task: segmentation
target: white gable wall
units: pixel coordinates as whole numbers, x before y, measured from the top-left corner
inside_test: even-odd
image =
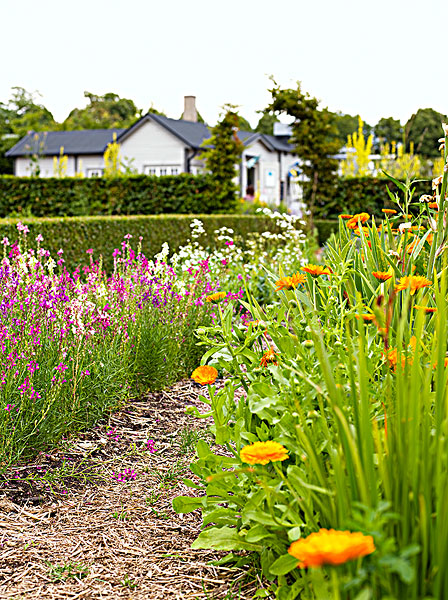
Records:
[[[280,201],[280,171],[279,156],[278,152],[269,150],[261,141],[257,140],[243,151],[242,168],[242,192],[245,196],[247,184],[247,162],[252,156],[260,156],[255,166],[255,192],[260,191],[260,201],[272,204],[278,204]]]
[[[36,168],[36,163],[31,161],[30,157],[17,157],[14,162],[14,174],[19,177],[30,176],[32,172],[35,172]],[[38,161],[41,177],[54,177],[54,162],[53,157],[40,157]],[[72,176],[75,174],[74,167],[75,164],[74,157],[70,156],[67,161],[67,170],[66,172],[67,176]]]
[[[127,137],[121,143],[121,160],[127,164],[127,163],[140,174],[145,172],[145,168],[156,167],[166,167],[170,175],[170,168],[178,168],[179,173],[184,171],[185,165],[185,151],[187,147],[184,143],[156,122],[151,120],[146,120]],[[129,161],[132,157],[134,161]]]

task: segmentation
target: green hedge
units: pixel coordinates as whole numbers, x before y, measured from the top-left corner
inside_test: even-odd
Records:
[[[394,208],[387,191],[387,186],[393,194],[398,191],[394,183],[384,178],[377,178],[365,177],[362,178],[338,179],[333,189],[328,191],[325,195],[320,196],[318,191],[315,204],[312,210],[315,219],[337,219],[338,215],[342,213],[354,214],[360,212],[367,212],[381,217],[381,208]],[[417,199],[423,194],[431,193],[431,182],[419,182],[414,184],[415,192],[413,197]],[[307,186],[304,191],[306,205],[311,206],[311,189]],[[400,191],[398,196],[403,197]]]
[[[18,216],[51,217],[115,215],[184,214],[195,214],[230,213],[235,211],[235,203],[220,201],[214,191],[213,181],[209,175],[198,175],[183,174],[176,176],[157,177],[144,175],[114,178],[49,178],[0,176],[0,217]]]
[[[317,239],[320,246],[323,246],[332,233],[337,232],[339,225],[338,220],[314,220],[313,224],[317,234]]]
[[[190,224],[194,218],[201,219],[207,234],[207,245],[212,245],[214,240],[213,232],[223,226],[233,229],[235,234],[245,239],[249,233],[266,231],[279,232],[276,222],[268,217],[251,215],[200,215],[184,215],[93,217],[48,218],[38,219],[22,219],[23,223],[29,226],[30,232],[27,237],[30,246],[36,247],[35,238],[40,233],[44,239],[42,246],[50,251],[54,259],[59,248],[63,249],[67,268],[71,270],[80,265],[89,263],[86,250],[92,248],[94,260],[102,254],[105,267],[109,270],[113,264],[112,254],[115,248],[119,248],[126,234],[131,234],[133,248],[137,247],[139,237],[143,236],[142,251],[149,258],[160,251],[163,243],[168,242],[171,252],[186,243],[191,234]],[[0,240],[6,235],[11,242],[18,239],[17,223],[20,219],[0,219]]]

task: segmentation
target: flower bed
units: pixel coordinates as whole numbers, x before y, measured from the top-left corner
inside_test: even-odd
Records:
[[[341,216],[338,233],[326,247],[325,266],[308,264],[267,275],[277,299],[269,306],[260,304],[250,293],[242,304],[252,320],[244,325],[233,320],[231,305],[220,311],[220,323],[196,331],[202,343],[211,347],[201,362],[224,374],[227,384],[217,391],[210,379],[199,381],[209,389],[203,396],[207,409],[201,416],[213,416],[215,441],[227,450],[216,452],[201,439],[191,470],[200,481],[202,494],[195,499],[179,497],[174,502],[175,510],[185,513],[200,507],[203,514],[203,530],[192,547],[253,552],[266,578],[272,580],[271,593],[281,600],[307,599],[440,598],[448,597],[448,574],[444,567],[448,551],[448,519],[445,508],[448,501],[448,407],[446,206],[448,169],[433,184],[433,193],[414,201],[408,187],[398,182],[403,198],[396,196],[396,209],[386,209],[380,224],[365,213]],[[229,555],[228,564],[239,557]]]
[[[42,236],[38,235],[36,249],[28,249],[27,226],[19,224],[21,241],[10,245],[8,238],[3,238],[4,256],[0,267],[1,313],[0,347],[1,355],[0,464],[4,465],[55,442],[67,433],[87,426],[132,394],[145,387],[159,388],[175,381],[188,370],[198,354],[192,334],[195,327],[207,322],[209,309],[204,300],[215,288],[204,267],[178,276],[160,257],[153,262],[131,247],[129,234],[114,254],[115,269],[107,276],[102,269],[101,262],[94,263],[90,255],[90,264],[71,273],[64,268],[63,250],[53,259],[45,248],[41,247]]]

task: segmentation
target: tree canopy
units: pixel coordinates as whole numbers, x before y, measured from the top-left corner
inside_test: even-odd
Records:
[[[428,158],[439,157],[438,146],[439,148],[438,140],[442,135],[442,131],[441,124],[448,121],[448,117],[430,108],[420,109],[414,114],[410,118],[405,126],[406,146],[408,150],[412,141],[414,145],[414,152]]]
[[[216,190],[215,193],[216,197],[219,202],[236,200],[236,194],[238,190],[238,186],[235,181],[237,174],[236,167],[241,161],[241,157],[244,146],[238,137],[239,123],[239,116],[236,111],[236,106],[227,103],[223,108],[223,112],[219,121],[211,130],[211,138],[204,141],[202,145],[205,149],[201,156],[204,160],[206,169],[211,173]]]
[[[84,95],[89,101],[88,105],[84,108],[76,108],[72,110],[67,118],[62,124],[62,129],[67,130],[92,129],[121,128],[125,128],[131,125],[142,115],[142,111],[137,108],[133,100],[125,98],[120,98],[116,93],[107,93],[101,96],[85,91]]]
[[[266,109],[262,111],[257,111],[262,114],[256,126],[255,131],[262,134],[273,135],[274,129],[274,124],[280,121],[279,120],[278,117],[272,112]]]
[[[319,100],[302,90],[301,83],[297,82],[297,88],[282,89],[272,78],[273,86],[270,90],[273,99],[267,110],[277,114],[285,114],[294,118],[291,142],[297,154],[302,160],[301,169],[308,178],[312,187],[312,191],[310,199],[312,205],[315,200],[318,187],[321,196],[325,195],[325,187],[334,183],[338,162],[331,156],[337,153],[340,148],[340,143],[337,137],[337,131],[332,113],[326,108],[319,109]]]
[[[391,117],[386,118],[381,118],[375,126],[374,131],[375,136],[380,144],[390,144],[393,142],[398,142],[402,141],[403,135],[403,128],[400,121]]]

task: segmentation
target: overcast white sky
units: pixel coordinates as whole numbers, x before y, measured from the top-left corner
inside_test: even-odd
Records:
[[[0,0],[1,15],[0,48],[0,101],[7,102],[13,85],[40,91],[43,103],[59,121],[65,119],[72,108],[85,106],[84,90],[99,94],[111,92],[133,99],[140,108],[148,109],[151,104],[177,119],[183,111],[183,95],[196,95],[198,109],[209,124],[215,122],[221,106],[227,102],[239,105],[241,114],[255,125],[259,117],[255,112],[269,103],[268,75],[272,74],[283,87],[290,87],[300,80],[303,88],[331,109],[362,116],[372,126],[382,117],[392,116],[404,122],[419,108],[429,107],[448,114],[448,79],[447,46],[448,0],[179,0],[76,0],[72,2],[57,0]]]

